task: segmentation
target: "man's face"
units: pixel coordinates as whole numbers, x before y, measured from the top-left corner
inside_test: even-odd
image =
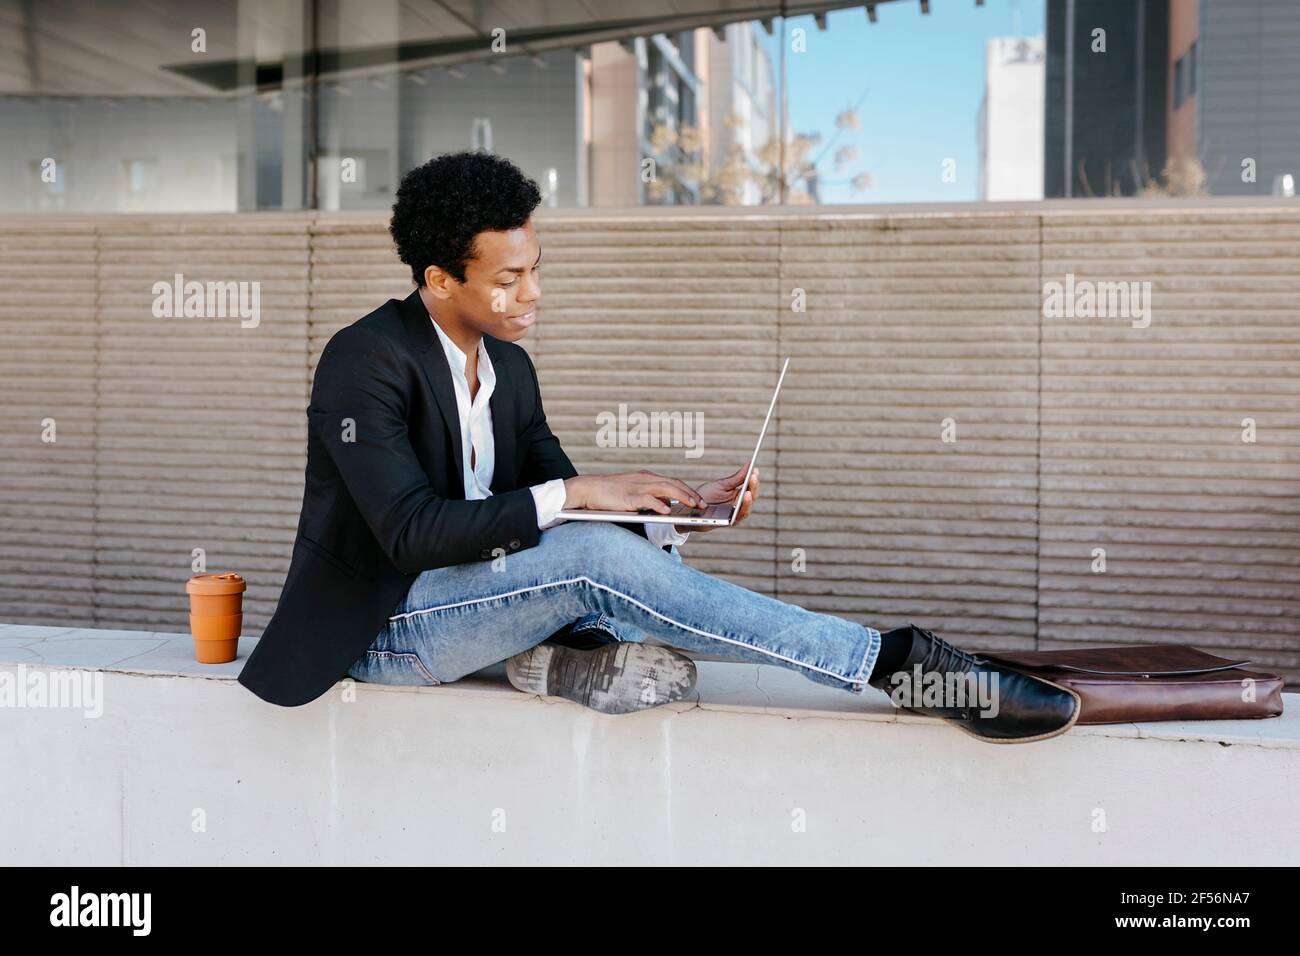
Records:
[[[478,234],[474,243],[475,256],[467,263],[465,283],[460,283],[433,267],[425,277],[434,296],[450,305],[463,324],[498,339],[513,342],[523,337],[536,320],[536,303],[540,296],[540,245],[531,219],[521,227],[507,231],[486,231]]]

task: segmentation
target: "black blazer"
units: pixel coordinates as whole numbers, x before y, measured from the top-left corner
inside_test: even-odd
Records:
[[[465,500],[458,408],[450,369],[418,290],[401,301],[394,299],[331,336],[317,365],[308,409],[308,441],[304,497],[289,570],[274,613],[237,680],[262,699],[285,707],[306,704],[328,691],[367,650],[422,570],[493,559],[496,547],[508,554],[537,545],[540,535],[531,485],[578,474],[547,425],[534,364],[523,347],[487,336],[483,340],[498,380],[491,399],[496,467],[488,499]],[[645,538],[643,522],[621,524]]]

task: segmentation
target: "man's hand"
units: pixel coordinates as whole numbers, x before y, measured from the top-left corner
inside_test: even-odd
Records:
[[[684,482],[644,470],[602,476],[575,476],[564,480],[566,499],[564,507],[619,512],[636,512],[643,508],[663,515],[672,510],[666,499],[676,499],[698,508],[707,504],[704,498]]]
[[[696,489],[698,495],[710,504],[734,501],[739,486],[748,467],[748,462],[733,474],[707,483]],[[759,469],[755,467],[750,477],[749,486],[744,495],[736,521],[736,525],[745,520],[757,499],[759,488]],[[681,526],[673,525],[678,533],[696,533],[713,530],[717,525],[695,525]]]

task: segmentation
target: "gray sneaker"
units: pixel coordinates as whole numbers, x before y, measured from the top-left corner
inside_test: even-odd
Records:
[[[694,661],[669,648],[632,642],[608,644],[592,649],[580,649],[549,642],[544,642],[507,660],[507,676],[512,686],[523,692],[565,698],[605,714],[623,714],[651,708],[687,697],[695,689],[697,675]]]

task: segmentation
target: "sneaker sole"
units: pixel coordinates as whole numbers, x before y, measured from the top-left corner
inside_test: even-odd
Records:
[[[614,715],[640,711],[683,699],[695,689],[697,674],[695,664],[688,658],[668,648],[625,641],[586,651],[544,642],[507,660],[507,676],[512,686],[523,692],[567,699],[602,713]]]

